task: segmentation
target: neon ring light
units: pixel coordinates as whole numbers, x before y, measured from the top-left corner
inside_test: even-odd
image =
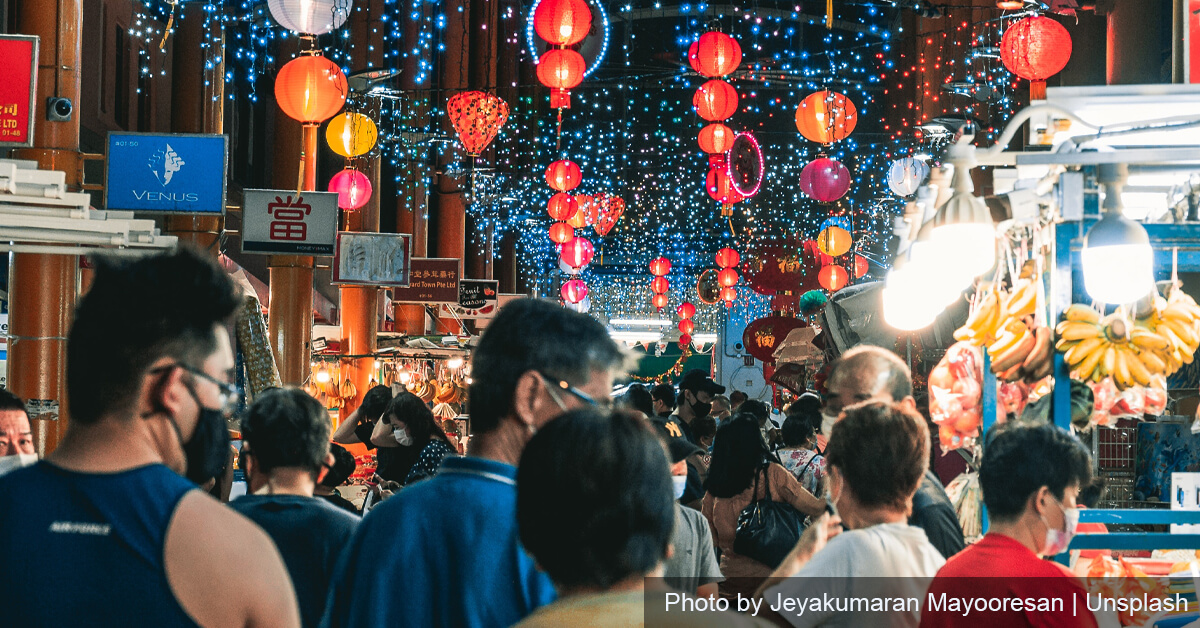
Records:
[[[752,197],[759,191],[764,178],[765,169],[763,156],[759,143],[749,131],[736,134],[731,148],[726,154],[727,171],[732,187],[741,195],[745,197]]]

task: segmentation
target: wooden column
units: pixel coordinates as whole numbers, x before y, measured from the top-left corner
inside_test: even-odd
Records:
[[[19,254],[11,257],[9,289],[8,389],[24,399],[48,400],[59,404],[59,414],[50,418],[35,418],[32,423],[35,448],[43,456],[55,450],[68,425],[65,389],[65,346],[77,292],[78,257],[63,255]],[[39,168],[65,171],[67,186],[76,191],[81,181],[82,164],[79,158],[79,113],[82,0],[24,0],[15,4],[13,32],[40,36],[38,80],[34,116],[34,148],[13,150],[14,158],[36,160]],[[51,122],[46,119],[46,99],[55,96],[70,99],[77,111],[68,121]]]
[[[428,191],[425,178],[429,176],[429,166],[422,159],[408,164],[400,164],[404,171],[404,180],[397,183],[396,215],[397,232],[412,234],[412,257],[428,257]],[[403,60],[400,82],[401,89],[406,90],[409,95],[404,103],[411,113],[412,122],[416,126],[422,126],[428,122],[430,105],[427,101],[433,97],[423,97],[417,90],[422,87],[416,80],[420,72],[419,65],[421,58],[415,55],[410,55]],[[395,304],[395,330],[411,335],[422,335],[426,333],[426,318],[424,306],[419,304]],[[418,40],[420,25],[419,20],[405,20],[404,41],[414,42]],[[418,0],[410,0],[408,7],[410,11],[417,11],[422,20],[428,14],[432,5]]]

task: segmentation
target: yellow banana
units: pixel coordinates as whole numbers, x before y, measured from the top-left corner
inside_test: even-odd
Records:
[[[988,353],[995,359],[1004,353],[1020,340],[1022,336],[1011,331],[1006,331],[996,341],[987,347]]]
[[[1152,351],[1143,351],[1130,355],[1135,359],[1140,359],[1149,371],[1153,373],[1165,373],[1167,370],[1167,364],[1165,360],[1156,353]]]
[[[1142,350],[1157,351],[1167,350],[1170,346],[1170,341],[1161,335],[1146,328],[1141,326],[1135,325],[1133,329],[1131,341],[1137,347]]]
[[[1064,358],[1069,365],[1076,365],[1082,362],[1086,356],[1099,348],[1103,342],[1102,338],[1097,336],[1080,341],[1065,353]]]
[[[1081,341],[1069,341],[1064,339],[1060,339],[1054,343],[1054,348],[1059,352],[1065,354],[1071,348],[1078,344]]]
[[[1085,322],[1096,324],[1100,322],[1101,317],[1099,312],[1093,308],[1086,305],[1077,303],[1069,306],[1063,313],[1064,319],[1068,321]]]
[[[1195,352],[1200,343],[1200,338],[1193,327],[1189,324],[1184,324],[1174,319],[1165,319],[1159,328],[1165,327],[1172,332],[1188,347],[1191,352]]]
[[[1087,379],[1091,377],[1101,359],[1103,358],[1104,351],[1101,347],[1087,354],[1079,364],[1077,369],[1080,379]]]
[[[1110,374],[1114,373],[1116,362],[1116,345],[1109,344],[1104,351],[1100,364],[1103,374]]]
[[[1143,386],[1149,385],[1151,380],[1151,374],[1141,360],[1134,356],[1134,359],[1127,360],[1127,364],[1131,375],[1137,384]]]
[[[1059,324],[1057,330],[1058,335],[1063,339],[1068,340],[1083,340],[1101,335],[1101,327],[1096,324],[1086,322],[1072,321],[1066,321]]]
[[[1005,310],[1009,316],[1017,318],[1033,314],[1036,308],[1036,283],[1026,280],[1024,281],[1019,281],[1005,305]]]
[[[1187,323],[1191,323],[1196,318],[1192,313],[1189,307],[1184,302],[1169,303],[1161,312],[1161,317],[1169,319],[1176,320]]]
[[[1125,347],[1118,347],[1116,351],[1113,373],[1114,380],[1120,388],[1128,388],[1132,383],[1132,377],[1129,370],[1128,361],[1132,359],[1137,360],[1136,356],[1132,355],[1126,351]]]
[[[993,373],[999,374],[1023,363],[1033,349],[1036,343],[1036,337],[1027,330],[1006,350],[995,355],[991,367]]]

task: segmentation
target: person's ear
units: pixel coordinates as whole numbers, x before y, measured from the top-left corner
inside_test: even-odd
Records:
[[[675,554],[675,549],[674,544],[668,543],[664,557],[664,561],[673,558]]]
[[[514,388],[512,404],[513,416],[525,426],[531,429],[535,424],[544,395],[542,391],[544,385],[537,373],[531,370],[520,375]]]
[[[171,368],[172,361],[168,358],[161,358],[150,370],[143,380],[141,399],[139,406],[139,416],[146,417],[156,413],[166,413],[173,417],[181,414],[190,397],[182,380],[184,373],[183,368]]]
[[[1034,513],[1040,516],[1045,515],[1050,509],[1050,503],[1054,498],[1048,486],[1043,486],[1032,496]]]
[[[323,461],[323,465],[318,472],[315,482],[319,485],[326,476],[336,461],[332,453],[327,453]]]
[[[899,405],[910,411],[916,412],[917,410],[916,402],[915,398],[911,394],[899,402]]]

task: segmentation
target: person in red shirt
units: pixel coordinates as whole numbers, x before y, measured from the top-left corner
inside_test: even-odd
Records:
[[[1081,487],[1091,483],[1091,468],[1088,451],[1076,438],[1052,425],[1031,426],[1011,425],[995,430],[984,447],[980,471],[981,490],[991,524],[987,534],[979,541],[948,560],[930,584],[920,622],[921,628],[967,626],[971,628],[1064,626],[1092,628],[1098,624],[1087,608],[1087,594],[1081,582],[1066,568],[1048,559],[1066,550],[1076,530],[1078,515],[1076,500]],[[973,606],[964,614],[964,605]]]

